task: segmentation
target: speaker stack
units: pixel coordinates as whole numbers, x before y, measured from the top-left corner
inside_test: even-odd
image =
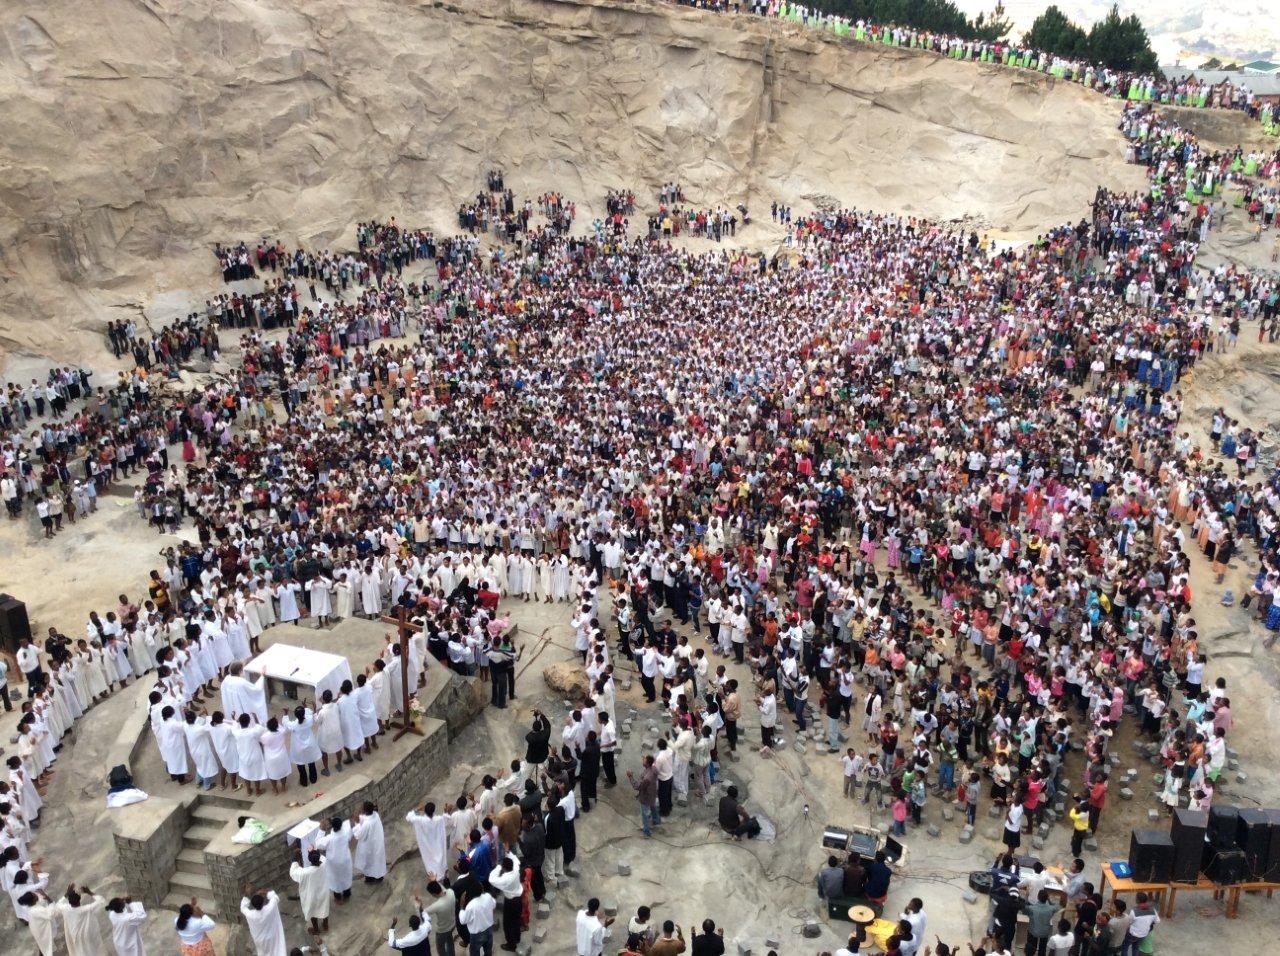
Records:
[[[1235,847],[1238,833],[1239,808],[1234,806],[1216,804],[1210,807],[1207,834],[1209,843],[1217,850],[1227,850]]]
[[[7,594],[0,593],[0,646],[15,653],[21,639],[32,639],[32,634],[26,610],[25,603]]]
[[[1243,870],[1243,879],[1250,881],[1259,881],[1263,879],[1269,868],[1272,838],[1272,827],[1268,811],[1263,809],[1241,808],[1238,818],[1237,847],[1244,853]]]
[[[1208,811],[1185,809],[1174,810],[1170,834],[1174,849],[1171,882],[1181,882],[1194,883],[1198,881],[1204,855],[1209,816]]]
[[[1172,880],[1175,854],[1175,843],[1169,835],[1161,831],[1149,829],[1139,829],[1132,832],[1129,859],[1132,880],[1141,883],[1167,883]]]

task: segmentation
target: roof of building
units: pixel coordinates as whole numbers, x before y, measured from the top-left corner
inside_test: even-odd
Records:
[[[1280,71],[1280,64],[1273,63],[1265,60],[1257,60],[1243,64],[1241,68],[1245,73],[1271,74]]]

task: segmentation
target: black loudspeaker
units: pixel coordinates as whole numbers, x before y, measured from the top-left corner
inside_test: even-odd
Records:
[[[25,603],[7,594],[0,594],[0,645],[11,652],[16,652],[20,639],[31,639],[32,635],[26,610]]]
[[[1205,868],[1206,876],[1213,882],[1220,885],[1232,885],[1242,882],[1245,876],[1245,852],[1237,848],[1229,849],[1213,849],[1211,858]]]
[[[1267,809],[1266,813],[1270,824],[1268,863],[1266,870],[1262,877],[1263,882],[1280,882],[1280,809]]]
[[[1261,880],[1269,867],[1271,836],[1271,825],[1267,810],[1242,807],[1238,818],[1237,847],[1244,852],[1245,859],[1244,879],[1252,881]]]
[[[1237,840],[1239,808],[1234,806],[1220,805],[1215,804],[1210,809],[1207,835],[1209,843],[1217,850],[1224,850],[1234,848]]]
[[[1207,811],[1181,808],[1174,811],[1170,834],[1174,847],[1173,875],[1170,879],[1174,882],[1196,882],[1199,878],[1204,852],[1209,816]]]
[[[1174,844],[1170,836],[1161,831],[1148,829],[1139,829],[1132,832],[1129,859],[1132,881],[1142,883],[1169,883],[1172,878],[1174,855]]]

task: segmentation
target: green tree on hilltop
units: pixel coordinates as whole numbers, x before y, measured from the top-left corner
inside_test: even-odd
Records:
[[[1106,17],[1093,25],[1088,37],[1089,56],[1095,62],[1116,70],[1146,72],[1153,72],[1158,69],[1158,61],[1150,45],[1149,38],[1137,15],[1121,18],[1117,5],[1113,5]]]
[[[1023,43],[1030,47],[1068,57],[1080,57],[1087,56],[1089,52],[1088,46],[1089,38],[1085,31],[1073,22],[1055,5],[1051,5],[1034,21],[1031,27],[1023,37]]]

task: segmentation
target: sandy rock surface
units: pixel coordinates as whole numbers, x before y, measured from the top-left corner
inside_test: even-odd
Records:
[[[399,0],[11,0],[0,13],[0,269],[0,358],[34,356],[111,365],[101,330],[111,318],[169,319],[219,288],[210,251],[214,242],[270,235],[320,248],[350,240],[356,221],[377,215],[449,229],[457,204],[482,186],[485,170],[500,165],[519,196],[559,188],[578,203],[583,228],[600,212],[607,187],[630,187],[648,204],[661,183],[678,179],[696,205],[746,202],[760,220],[774,199],[804,211],[820,200],[969,222],[1004,234],[1033,236],[1048,225],[1077,218],[1098,184],[1136,189],[1141,173],[1122,163],[1115,104],[1048,79],[822,36],[794,25],[701,14],[663,4],[592,0],[461,0],[448,4]],[[190,303],[164,298],[174,287],[191,291]]]

